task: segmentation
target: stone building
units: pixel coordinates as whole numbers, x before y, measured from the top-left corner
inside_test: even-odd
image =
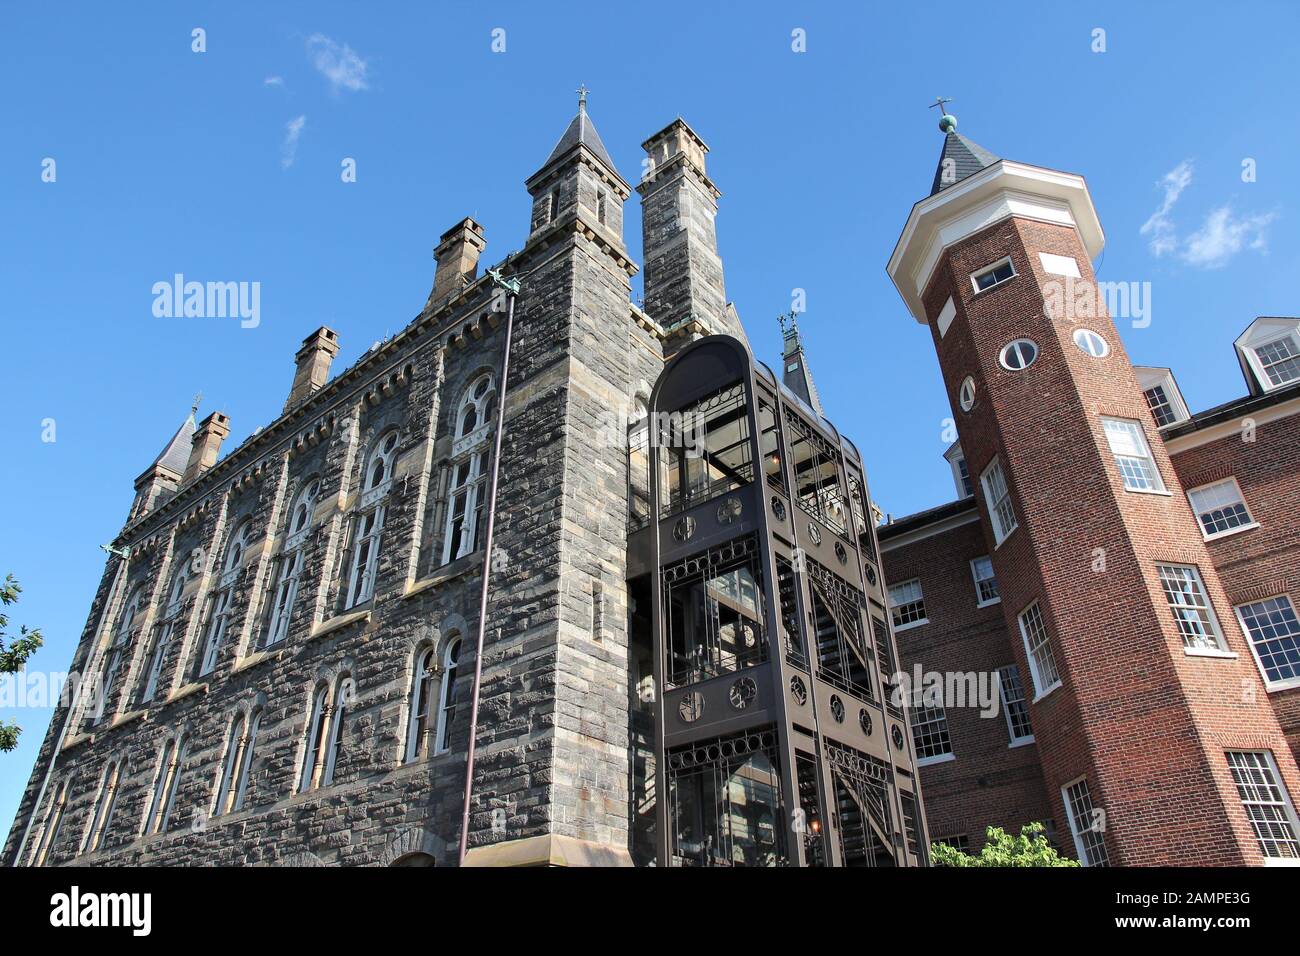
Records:
[[[92,691],[56,711],[3,853],[6,864],[455,864],[461,828],[481,583],[490,574],[470,813],[468,865],[622,864],[652,861],[654,742],[644,705],[655,698],[648,635],[630,633],[637,614],[629,589],[629,528],[644,526],[654,498],[629,461],[629,440],[667,361],[698,340],[717,335],[747,353],[741,322],[726,296],[714,225],[719,192],[705,172],[705,143],[679,118],[645,142],[649,173],[637,186],[644,212],[645,309],[630,301],[633,264],[623,242],[623,204],[631,194],[587,115],[584,96],[577,115],[526,187],[532,201],[529,238],[489,274],[478,269],[487,240],[481,224],[466,218],[441,235],[428,303],[402,331],[332,376],[337,335],[323,327],[303,341],[283,414],[222,457],[227,417],[189,418],[136,483],[136,498],[110,557],[71,667]],[[875,739],[894,733],[869,787],[874,829],[827,858],[920,863],[927,843],[903,711],[879,712]],[[879,707],[894,652],[884,609],[883,576],[869,573],[880,621],[866,681]],[[846,445],[844,467],[859,477],[858,528],[841,530],[861,575],[857,546],[876,554],[860,463]],[[498,409],[503,415],[494,547],[488,560],[484,544]],[[787,787],[780,814],[757,825],[804,845]],[[505,401],[500,378],[509,315],[513,320]],[[835,436],[818,409],[799,412],[815,431]],[[817,403],[796,381],[786,401]]]
[[[932,836],[963,848],[981,846],[985,828],[1045,821],[1061,849],[1091,865],[1295,863],[1300,854],[1294,798],[1300,790],[1300,623],[1300,318],[1258,318],[1234,343],[1247,386],[1246,397],[1191,415],[1169,369],[1132,367],[1091,267],[1105,240],[1083,177],[999,158],[957,133],[953,117],[943,117],[944,146],[930,195],[914,205],[888,270],[915,319],[930,329],[959,435],[946,455],[957,488],[957,500],[885,524],[879,534],[903,665],[908,672],[993,675],[993,708],[951,696],[911,710]]]

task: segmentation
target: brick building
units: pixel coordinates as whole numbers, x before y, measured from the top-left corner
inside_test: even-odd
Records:
[[[671,863],[918,865],[928,845],[904,707],[885,703],[894,650],[861,456],[821,415],[809,379],[790,372],[783,383],[751,355],[725,287],[714,227],[719,192],[705,172],[706,144],[679,118],[644,143],[648,172],[641,182],[646,309],[632,303],[622,206],[631,194],[586,114],[586,96],[547,161],[526,182],[532,210],[527,244],[481,275],[484,228],[467,218],[441,235],[428,302],[402,331],[332,377],[337,335],[323,327],[303,341],[283,414],[222,457],[230,422],[220,413],[186,421],[136,482],[136,498],[110,556],[71,667],[89,691],[57,709],[4,849],[5,864],[448,864],[458,860],[482,582],[488,577],[467,865],[623,864],[655,861],[656,772],[673,794]],[[707,401],[702,454],[680,462],[683,481],[660,503],[643,440],[665,366],[695,370],[674,388],[699,388],[718,355],[740,372]],[[659,575],[695,616],[688,622],[649,613]],[[672,691],[671,729],[655,737],[649,706]],[[651,663],[655,627],[672,647],[667,679]],[[653,521],[667,521],[666,569],[657,568]],[[799,560],[803,538],[822,569],[810,583]],[[494,522],[488,511],[495,456],[501,480]],[[806,607],[820,600],[814,649]],[[838,723],[829,753],[818,721]],[[719,735],[696,745],[688,723]]]
[[[1234,343],[1248,387],[1246,397],[1192,416],[1169,369],[1132,367],[1090,265],[1105,241],[1083,177],[998,158],[957,132],[954,118],[943,117],[944,146],[929,197],[914,205],[888,271],[915,319],[931,331],[959,436],[947,453],[958,499],[884,525],[879,534],[904,671],[993,676],[984,701],[937,696],[910,713],[932,836],[963,847],[981,845],[985,827],[1044,821],[1062,849],[1092,865],[1295,863],[1300,851],[1293,798],[1300,790],[1295,754],[1300,747],[1300,530],[1300,318],[1258,318]]]

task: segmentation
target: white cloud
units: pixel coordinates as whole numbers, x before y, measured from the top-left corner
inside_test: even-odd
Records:
[[[264,85],[269,86],[282,87],[284,86],[284,82],[283,78],[277,75],[273,75],[265,78]]]
[[[1140,228],[1140,235],[1150,235],[1149,248],[1155,256],[1160,257],[1174,251],[1178,243],[1174,225],[1169,215],[1185,188],[1193,181],[1193,160],[1184,160],[1163,176],[1157,185],[1164,189],[1164,199],[1161,205]]]
[[[281,167],[286,170],[294,164],[301,133],[305,125],[307,117],[303,114],[286,123],[286,134],[281,149]]]
[[[1203,268],[1220,268],[1244,248],[1266,252],[1267,245],[1266,228],[1277,216],[1273,213],[1259,214],[1236,218],[1230,206],[1226,205],[1212,210],[1206,217],[1199,230],[1187,237],[1179,254],[1184,261],[1191,265]]]
[[[317,33],[309,37],[306,42],[307,50],[314,67],[330,82],[332,92],[337,93],[342,89],[354,92],[368,89],[368,63],[347,45],[338,43],[325,35]]]

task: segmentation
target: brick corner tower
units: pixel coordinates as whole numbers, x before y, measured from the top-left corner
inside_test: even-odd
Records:
[[[1029,677],[1032,717],[1054,819],[1066,822],[1080,860],[1091,865],[1258,865],[1283,854],[1269,841],[1270,789],[1300,793],[1300,775],[1200,532],[1095,280],[1092,263],[1104,246],[1104,233],[1082,176],[998,158],[957,132],[955,117],[943,115],[944,144],[930,194],[914,206],[886,269],[915,319],[930,329],[972,479],[1018,665]]]

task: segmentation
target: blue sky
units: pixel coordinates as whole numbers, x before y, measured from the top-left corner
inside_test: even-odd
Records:
[[[340,369],[419,313],[431,284],[438,235],[467,213],[484,224],[490,263],[523,243],[530,209],[522,183],[542,163],[574,112],[578,83],[591,87],[590,113],[625,179],[638,177],[642,140],[681,113],[710,145],[709,171],[723,193],[717,226],[728,286],[757,354],[774,364],[792,288],[806,289],[805,342],[828,415],[863,448],[876,501],[899,516],[952,498],[941,429],[948,410],[928,332],[911,320],[883,270],[911,205],[928,191],[941,143],[933,97],[949,95],[962,132],[1000,156],[1085,174],[1108,237],[1100,278],[1152,283],[1151,326],[1120,329],[1135,363],[1172,366],[1194,412],[1244,393],[1230,341],[1258,314],[1297,314],[1300,131],[1283,96],[1293,86],[1299,15],[1292,4],[1003,4],[692,3],[688,15],[640,5],[504,4],[0,4],[0,301],[5,349],[0,424],[0,573],[13,572],[26,589],[13,621],[42,627],[47,643],[31,667],[59,671],[68,666],[112,540],[130,505],[133,484],[186,414],[194,392],[232,417],[231,448],[281,410],[300,339],[323,322],[341,334]],[[151,286],[180,272],[193,279],[261,283],[260,325],[243,329],[237,319],[155,318]],[[19,750],[0,757],[0,826],[8,827],[50,716],[46,709],[0,709],[26,727]],[[639,209],[627,205],[626,243],[640,261]],[[345,157],[356,159],[357,182],[340,182]],[[191,51],[193,28],[206,30],[206,53]],[[792,51],[792,30],[806,30],[806,53]],[[1242,181],[1245,158],[1255,160],[1256,182]],[[55,160],[55,182],[42,182],[44,159]],[[495,28],[505,30],[505,52],[491,50]],[[55,442],[42,441],[45,419],[55,420]],[[1105,52],[1093,52],[1095,28],[1105,30]]]

